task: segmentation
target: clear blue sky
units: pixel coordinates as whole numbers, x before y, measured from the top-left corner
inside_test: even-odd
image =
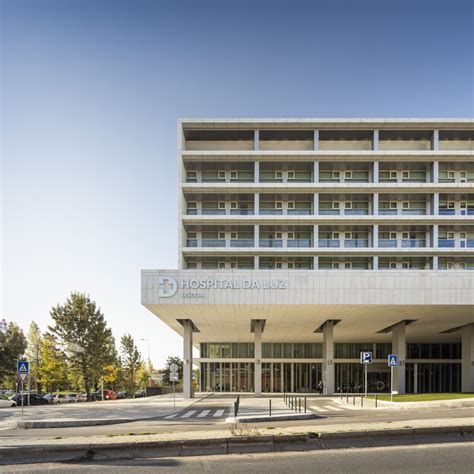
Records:
[[[177,268],[176,119],[185,117],[473,117],[473,2],[460,0],[290,1],[191,1],[18,1],[2,0],[1,4],[2,32],[2,187],[2,296],[0,317],[17,322],[26,330],[32,318],[44,329],[50,323],[49,309],[74,290],[87,292],[101,307],[117,339],[126,331],[138,339],[150,337],[154,364],[161,365],[168,354],[181,354],[181,339],[140,305],[140,268]]]

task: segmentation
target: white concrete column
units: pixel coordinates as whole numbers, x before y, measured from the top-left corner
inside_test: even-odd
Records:
[[[379,163],[378,161],[374,161],[373,164],[373,183],[379,183]]]
[[[439,215],[439,193],[434,193],[433,196],[433,202],[432,215]]]
[[[254,269],[257,270],[259,269],[259,256],[254,256]]]
[[[260,179],[259,175],[260,167],[260,163],[259,161],[255,161],[254,164],[254,183],[259,183]]]
[[[372,230],[372,234],[373,246],[374,248],[378,248],[378,240],[379,230],[379,226],[378,224],[374,224]]]
[[[316,160],[313,164],[313,181],[314,183],[318,183],[319,181],[319,162],[317,161]]]
[[[401,394],[405,394],[405,380],[406,358],[406,322],[401,322],[393,326],[392,331],[392,353],[398,355],[398,366],[394,368],[393,390],[394,390]]]
[[[432,241],[431,243],[433,248],[438,248],[439,232],[439,226],[438,224],[434,224],[433,226],[432,235]]]
[[[184,334],[183,345],[183,386],[184,398],[193,398],[192,376],[193,358],[192,348],[193,346],[193,325],[191,320],[184,320],[183,323]]]
[[[435,129],[437,130],[433,130],[432,143],[432,150],[434,151],[438,151],[439,149],[439,130]]]
[[[313,148],[315,151],[319,151],[319,130],[314,130]]]
[[[319,246],[319,226],[318,224],[314,224],[313,227],[313,248],[318,248]]]
[[[319,256],[313,256],[313,270],[315,270],[319,269]]]
[[[378,216],[379,212],[379,194],[377,193],[373,193],[373,214],[374,216]]]
[[[438,270],[439,268],[439,261],[438,256],[433,256],[432,267],[433,270]]]
[[[254,215],[259,215],[259,193],[255,193],[254,196]]]
[[[254,353],[255,361],[254,378],[255,396],[259,397],[262,393],[262,343],[263,321],[257,320],[254,324]]]
[[[333,321],[327,321],[324,323],[323,330],[323,360],[322,369],[323,383],[324,395],[332,395],[335,390],[335,375],[334,352],[334,339],[333,335],[334,325]]]
[[[373,133],[373,151],[378,151],[379,149],[379,130],[374,130]]]
[[[319,193],[314,193],[313,196],[313,215],[317,216],[318,214],[319,216]]]
[[[373,259],[373,268],[374,270],[378,270],[379,266],[379,258],[378,256],[374,256]]]
[[[461,330],[461,349],[462,353],[461,374],[461,388],[462,392],[474,392],[474,322],[465,326]]]
[[[260,149],[259,130],[254,130],[254,149],[255,151],[259,151]]]
[[[436,184],[439,183],[439,163],[438,161],[434,161],[432,164],[432,182]]]

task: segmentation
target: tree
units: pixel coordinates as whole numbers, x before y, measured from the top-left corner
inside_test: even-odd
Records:
[[[29,361],[30,379],[34,384],[36,392],[41,392],[41,384],[39,381],[41,365],[41,355],[43,339],[39,326],[36,322],[32,321],[29,328],[27,339],[27,350],[26,354]]]
[[[18,356],[24,353],[27,346],[27,341],[21,328],[12,322],[10,322],[5,333],[0,330],[0,381],[5,385],[9,387],[14,387],[16,375]]]
[[[65,354],[57,347],[55,338],[50,334],[45,334],[42,342],[40,358],[42,362],[39,371],[39,377],[38,381],[45,386],[48,391],[52,392],[58,390],[66,385],[68,380],[66,358]]]
[[[119,367],[112,364],[109,364],[105,366],[103,379],[106,384],[110,384],[110,387],[113,391],[114,387],[114,383],[118,378],[120,370],[120,368]]]
[[[55,325],[49,328],[52,333],[56,335],[64,346],[72,369],[77,371],[82,380],[87,397],[89,400],[91,388],[104,373],[104,359],[110,358],[111,346],[114,342],[111,330],[108,328],[103,314],[93,301],[86,294],[73,292],[63,305],[54,306],[50,313]]]
[[[174,363],[178,366],[178,374],[179,380],[182,380],[183,374],[183,361],[180,357],[176,356],[170,356],[167,358],[165,371],[163,379],[163,383],[169,385],[171,385],[170,376],[170,371],[169,366]]]
[[[133,337],[129,334],[124,334],[121,339],[121,353],[122,367],[127,387],[130,392],[136,388],[136,375],[142,364],[142,357],[135,344]]]
[[[151,373],[148,367],[148,365],[143,362],[142,362],[137,372],[136,378],[138,386],[141,388],[145,389],[149,385],[151,377]]]

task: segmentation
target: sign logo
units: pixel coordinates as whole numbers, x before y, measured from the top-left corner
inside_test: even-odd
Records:
[[[365,364],[371,364],[372,362],[372,352],[361,352],[360,355],[360,363]]]
[[[29,373],[29,362],[27,361],[26,361],[21,360],[17,361],[17,375],[23,384],[25,382],[28,377]]]
[[[177,291],[178,287],[177,281],[173,278],[164,276],[159,276],[159,297],[164,297],[162,298],[170,297],[174,296]]]
[[[388,357],[388,366],[391,367],[397,367],[398,363],[398,356],[394,354],[389,354]]]

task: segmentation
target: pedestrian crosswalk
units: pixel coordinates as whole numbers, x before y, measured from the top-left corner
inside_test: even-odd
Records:
[[[345,410],[341,407],[339,407],[332,405],[319,405],[317,406],[310,406],[310,409],[316,412],[322,413],[335,412],[341,412]]]
[[[201,418],[199,419],[206,418],[220,418],[225,416],[226,409],[205,409],[203,410],[190,410],[171,414],[164,417],[165,420],[178,419]]]

